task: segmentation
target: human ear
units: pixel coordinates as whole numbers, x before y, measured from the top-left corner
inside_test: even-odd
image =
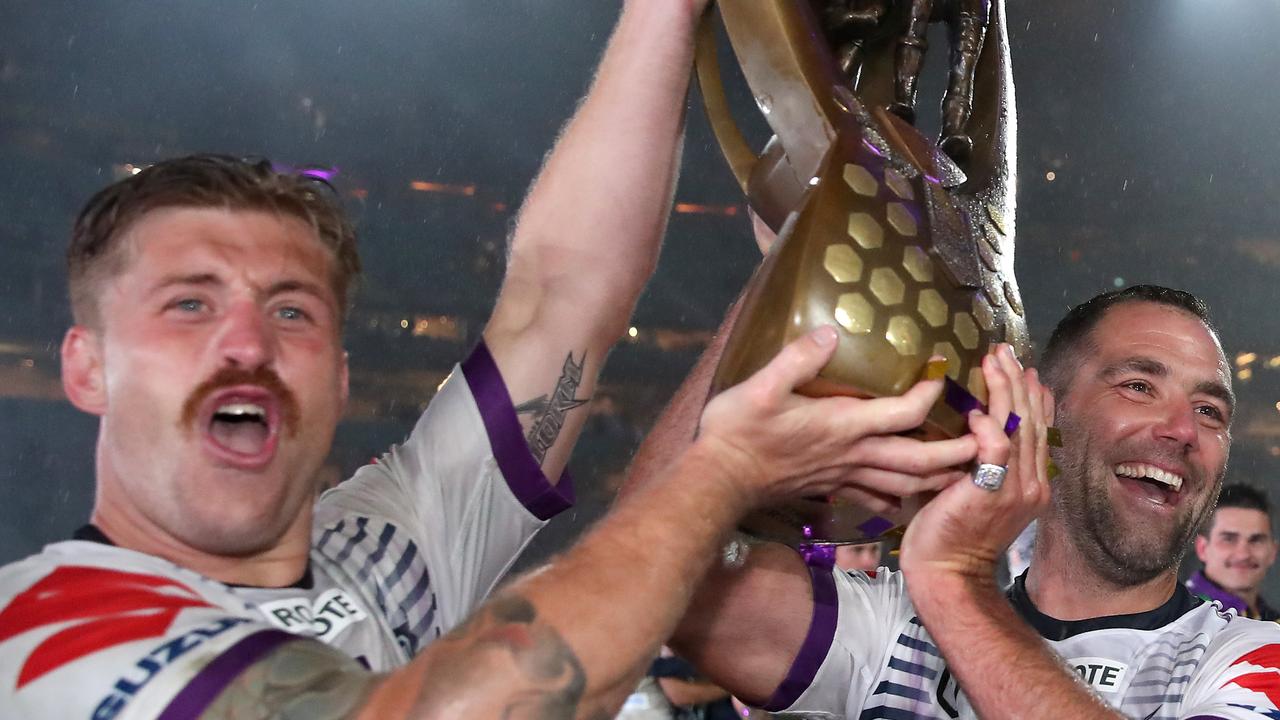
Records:
[[[69,329],[64,338],[61,348],[61,378],[64,391],[71,403],[80,410],[98,416],[105,414],[107,403],[100,336],[98,332],[82,325],[76,325]]]
[[[1197,557],[1203,563],[1205,560],[1205,550],[1208,544],[1208,540],[1205,536],[1197,534],[1195,538],[1194,546]]]

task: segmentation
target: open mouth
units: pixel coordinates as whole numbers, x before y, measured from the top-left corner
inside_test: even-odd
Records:
[[[1184,477],[1175,473],[1146,463],[1122,463],[1114,467],[1114,474],[1128,487],[1158,504],[1170,504],[1176,502],[1184,482]]]
[[[200,415],[206,447],[222,460],[235,466],[250,469],[263,466],[272,460],[277,446],[279,420],[278,401],[268,392],[258,387],[238,387],[216,393],[205,402]]]

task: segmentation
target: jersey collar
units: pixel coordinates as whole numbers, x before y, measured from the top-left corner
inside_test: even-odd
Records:
[[[1162,605],[1152,610],[1132,614],[1107,616],[1070,621],[1056,619],[1041,612],[1034,606],[1026,590],[1025,583],[1027,573],[1023,572],[1014,582],[1007,592],[1007,598],[1021,617],[1034,627],[1041,636],[1050,641],[1059,641],[1087,632],[1106,629],[1154,630],[1166,626],[1200,605],[1204,601],[1193,595],[1181,584],[1177,585],[1171,597]]]
[[[90,523],[82,526],[73,533],[72,540],[85,541],[116,547],[115,543],[96,525]],[[286,588],[309,590],[313,588],[314,582],[310,561],[307,566],[301,578]],[[252,588],[257,586],[226,584],[230,587],[245,588]]]

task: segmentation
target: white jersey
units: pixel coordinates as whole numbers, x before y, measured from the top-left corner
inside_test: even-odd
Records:
[[[96,720],[196,717],[245,668],[285,641],[304,635],[332,645],[373,671],[388,671],[409,661],[422,647],[460,623],[493,588],[537,530],[572,501],[571,481],[565,476],[556,486],[547,481],[527,447],[508,393],[483,344],[444,383],[406,442],[321,497],[316,508],[309,570],[294,587],[271,589],[228,586],[155,557],[85,539],[55,543],[39,554],[0,569],[0,718],[80,718]]]
[[[1280,625],[1239,617],[1215,603],[1203,602],[1179,586],[1166,605],[1146,613],[1066,622],[1039,613],[1030,602],[1020,578],[1008,595],[1017,610],[1095,693],[1125,716],[1150,720],[1198,719],[1259,720],[1280,718]],[[977,717],[911,605],[900,572],[870,574],[813,568],[815,610],[809,633],[787,677],[766,707],[786,717],[863,720],[915,720]],[[1044,717],[1053,717],[1052,709],[1046,707]]]

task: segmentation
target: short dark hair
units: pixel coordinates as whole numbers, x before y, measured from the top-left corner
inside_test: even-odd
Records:
[[[1089,335],[1108,310],[1118,305],[1131,302],[1147,302],[1165,305],[1187,312],[1200,320],[1216,335],[1217,331],[1210,317],[1208,307],[1201,299],[1189,292],[1153,285],[1135,285],[1127,288],[1102,293],[1072,308],[1056,326],[1040,357],[1037,367],[1047,386],[1060,398],[1065,394],[1071,369],[1078,363],[1081,346],[1089,342]]]
[[[360,271],[355,231],[342,210],[331,187],[320,178],[304,173],[278,172],[269,161],[241,159],[223,155],[199,154],[159,162],[107,187],[95,194],[77,216],[67,254],[70,299],[75,322],[95,327],[100,325],[98,294],[102,282],[121,270],[126,259],[118,241],[131,224],[152,210],[174,207],[213,208],[266,211],[298,218],[314,229],[322,242],[335,254],[331,282],[339,303],[340,318],[345,318],[348,296]]]
[[[1223,508],[1237,508],[1255,510],[1263,513],[1267,516],[1269,527],[1272,523],[1269,499],[1264,489],[1243,483],[1231,483],[1224,485],[1221,489],[1214,512]],[[1212,515],[1209,520],[1201,525],[1200,532],[1202,536],[1208,537],[1212,530],[1213,520]]]

